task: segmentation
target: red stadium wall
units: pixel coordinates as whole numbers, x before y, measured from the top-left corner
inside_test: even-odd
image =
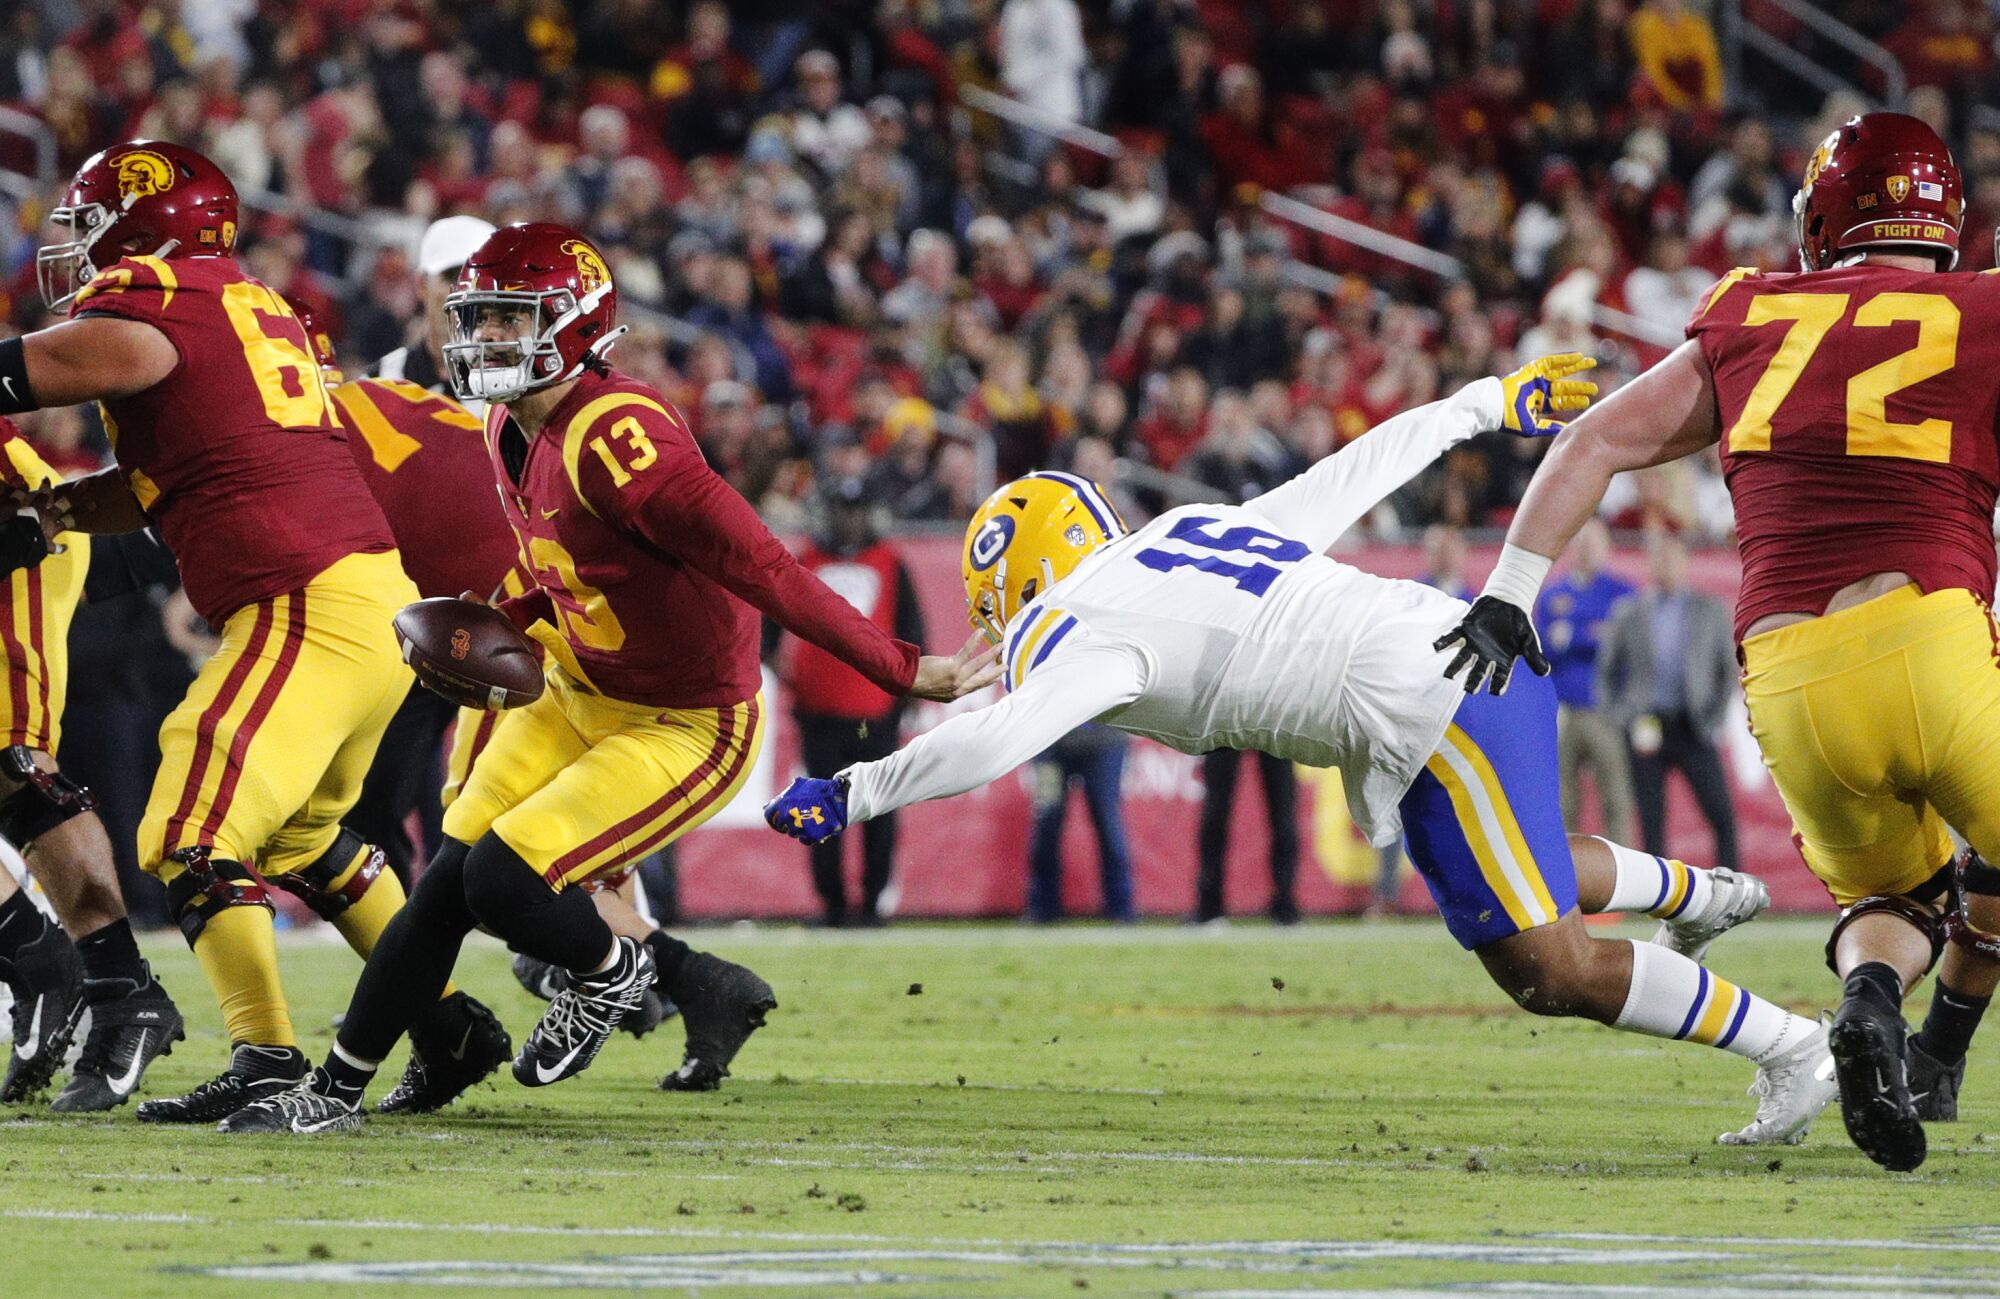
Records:
[[[1018,773],[956,799],[922,805],[903,812],[897,864],[900,915],[959,917],[1019,914],[1024,902],[1030,803],[1025,774]],[[756,824],[753,811],[770,793],[756,781],[722,820],[735,824],[698,830],[680,846],[682,898],[689,915],[701,917],[804,917],[817,913],[803,849]],[[1202,792],[1198,760],[1146,741],[1135,741],[1126,767],[1125,810],[1141,911],[1169,916],[1192,911],[1196,865],[1194,846]],[[1740,712],[1721,738],[1734,787],[1743,865],[1767,879],[1779,909],[1830,910],[1832,905],[1791,845],[1789,821],[1759,762]],[[907,540],[902,547],[925,607],[932,649],[953,646],[965,627],[957,542],[940,538]],[[1267,835],[1254,770],[1241,776],[1228,875],[1228,907],[1234,912],[1260,913],[1268,898]],[[1304,854],[1298,879],[1301,906],[1313,914],[1353,910],[1366,900],[1362,888],[1335,884],[1313,855],[1313,791],[1302,781],[1299,813]],[[1093,914],[1097,904],[1094,844],[1078,797],[1072,803],[1065,841],[1066,901],[1072,914]],[[1669,777],[1669,850],[1698,865],[1712,862],[1713,838],[1678,777]],[[1733,551],[1699,553],[1692,564],[1695,584],[1725,601],[1733,601],[1741,574]],[[774,758],[767,778],[781,785],[797,772],[797,746],[783,692],[772,702]],[[1420,573],[1423,559],[1415,546],[1384,546],[1342,556],[1384,576],[1411,577]],[[930,728],[949,713],[943,705],[920,705],[905,723],[908,734]],[[1636,583],[1643,579],[1643,556],[1630,552],[1618,555],[1613,565]],[[1475,552],[1471,576],[1476,586],[1498,551]],[[1408,905],[1426,906],[1420,882],[1409,879],[1402,895]],[[850,879],[858,869],[858,845],[850,850]],[[1579,829],[1595,830],[1594,807]]]

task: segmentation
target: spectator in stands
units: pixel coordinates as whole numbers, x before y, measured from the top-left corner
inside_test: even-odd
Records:
[[[832,483],[818,496],[819,526],[800,562],[869,619],[897,638],[920,644],[925,641],[921,610],[906,567],[892,544],[881,539],[870,494],[862,480],[851,478]],[[843,662],[814,645],[797,640],[789,643],[784,676],[792,693],[805,770],[832,773],[852,764],[886,757],[899,745],[902,701],[884,693]],[[892,878],[897,820],[892,814],[863,826],[861,895],[859,909],[850,907],[843,870],[845,838],[833,839],[810,849],[813,879],[827,926],[882,924],[881,899]]]
[[[792,118],[791,145],[799,157],[816,168],[821,176],[830,179],[843,172],[856,154],[870,143],[874,135],[862,111],[843,99],[840,64],[833,54],[820,48],[801,55],[795,67],[797,101]]]
[[[1715,741],[1738,676],[1729,611],[1723,604],[1689,587],[1687,548],[1677,536],[1662,527],[1648,535],[1649,580],[1645,590],[1617,605],[1602,641],[1597,680],[1597,694],[1626,737],[1643,848],[1651,854],[1667,856],[1665,780],[1670,767],[1682,773],[1715,837],[1713,866],[1737,868],[1738,858],[1732,794]]]
[[[1558,700],[1558,741],[1562,807],[1566,825],[1578,826],[1582,805],[1582,778],[1587,770],[1596,791],[1603,834],[1617,842],[1629,842],[1632,784],[1625,739],[1598,692],[1599,659],[1605,632],[1615,609],[1634,592],[1631,585],[1604,568],[1610,552],[1610,532],[1600,520],[1592,519],[1582,527],[1568,549],[1569,566],[1561,577],[1543,589],[1536,606],[1535,623],[1550,665]]]
[[[1646,263],[1634,269],[1625,279],[1623,291],[1628,311],[1666,331],[1683,329],[1716,277],[1688,261],[1688,242],[1683,235],[1669,231],[1655,236],[1647,250]]]
[[[1056,122],[1077,122],[1082,116],[1082,77],[1088,65],[1080,12],[1074,0],[1005,0],[998,22],[998,58],[1004,91],[1040,114]],[[1037,161],[1055,142],[1046,131],[1017,130],[1017,143],[1028,157]]]
[[[1162,394],[1135,427],[1136,440],[1156,467],[1172,472],[1206,436],[1208,420],[1208,385],[1198,370],[1189,364],[1176,369],[1167,377]]]
[[[1705,17],[1689,8],[1684,0],[1646,0],[1631,17],[1629,31],[1633,54],[1639,73],[1648,80],[1652,90],[1670,110],[1720,110],[1724,96],[1723,70],[1714,31]]]
[[[1130,923],[1136,919],[1130,859],[1122,816],[1122,778],[1129,741],[1123,732],[1090,723],[1064,736],[1033,761],[1034,819],[1030,845],[1030,878],[1025,916],[1035,923],[1050,923],[1064,918],[1062,840],[1070,787],[1080,784],[1097,842],[1102,916],[1109,921]]]

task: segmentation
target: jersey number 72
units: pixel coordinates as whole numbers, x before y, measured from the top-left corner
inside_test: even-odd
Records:
[[[1283,570],[1278,565],[1291,565],[1312,553],[1307,544],[1249,526],[1229,527],[1216,534],[1209,531],[1220,523],[1215,518],[1191,517],[1176,523],[1166,538],[1217,554],[1198,555],[1153,548],[1140,551],[1135,556],[1139,563],[1155,571],[1168,572],[1185,567],[1233,580],[1237,589],[1261,598]],[[1269,562],[1241,563],[1219,557],[1229,553],[1250,555]]]
[[[1955,363],[1961,316],[1956,304],[1939,294],[1895,292],[1878,294],[1853,311],[1852,326],[1870,329],[1915,322],[1919,330],[1913,347],[1849,378],[1846,386],[1847,455],[1889,457],[1950,463],[1953,432],[1951,420],[1934,417],[1910,424],[1889,420],[1886,405],[1893,394],[1949,371]],[[1809,292],[1762,295],[1749,302],[1744,324],[1755,327],[1784,323],[1784,336],[1726,436],[1731,453],[1770,451],[1773,419],[1824,339],[1847,316],[1850,294]]]

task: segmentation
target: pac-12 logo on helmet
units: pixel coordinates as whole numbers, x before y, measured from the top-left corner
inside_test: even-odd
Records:
[[[561,251],[575,258],[578,279],[582,292],[590,293],[609,282],[611,277],[607,266],[597,251],[589,244],[580,239],[573,239],[561,245]]]
[[[171,189],[176,181],[172,163],[159,153],[148,149],[140,149],[122,155],[115,159],[117,189],[120,197],[128,203],[133,199],[155,195]]]

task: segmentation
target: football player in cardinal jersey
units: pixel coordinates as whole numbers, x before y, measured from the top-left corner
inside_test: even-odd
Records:
[[[0,1090],[0,1103],[20,1103],[49,1085],[88,1003],[111,1021],[143,1012],[162,1036],[178,1032],[180,1019],[172,1003],[135,957],[110,845],[89,791],[60,773],[55,761],[68,672],[67,637],[90,562],[90,538],[64,533],[61,551],[32,566],[18,567],[46,551],[48,542],[33,516],[20,515],[0,525],[0,569],[10,569],[0,596],[0,642],[6,658],[6,688],[0,695],[0,835],[18,847],[55,908],[63,928],[50,924],[9,874],[0,870],[0,977],[12,990],[13,1051]],[[30,493],[61,481],[11,421],[0,416],[0,487]],[[72,1096],[61,1108],[78,1108]]]
[[[688,1051],[666,1086],[711,1086],[776,1002],[770,986],[752,972],[654,931],[643,943],[612,930],[580,885],[618,871],[706,821],[741,788],[763,739],[757,612],[837,654],[889,692],[952,700],[997,677],[990,650],[971,642],[955,657],[920,657],[917,647],[894,639],[805,571],[703,458],[681,417],[650,388],[611,369],[605,357],[615,339],[616,289],[600,252],[573,230],[535,222],[500,229],[466,264],[452,298],[448,368],[459,395],[489,402],[485,426],[493,480],[536,587],[502,606],[548,650],[546,693],[504,716],[443,823],[446,840],[363,973],[331,1053],[303,1084],[231,1116],[223,1130],[313,1132],[353,1127],[374,1069],[409,1026],[411,1009],[447,980],[465,934],[483,924],[519,952],[571,974],[514,1060],[514,1077],[528,1087],[556,1083],[586,1068],[620,1020],[657,978],[683,1013]]]
[[[0,413],[98,399],[118,461],[113,468],[32,494],[45,530],[119,533],[155,526],[178,560],[187,597],[223,640],[161,729],[162,762],[139,831],[140,863],[164,882],[171,908],[217,994],[233,1049],[230,1068],[183,1097],[146,1102],[138,1117],[157,1122],[213,1121],[305,1074],[280,979],[267,880],[295,893],[365,955],[404,896],[378,850],[341,823],[408,681],[389,622],[416,595],[383,517],[357,471],[304,332],[283,300],[236,265],[237,197],[228,179],[202,154],[168,142],[136,141],[106,149],[81,166],[51,218],[72,237],[42,249],[37,269],[47,303],[70,310],[67,322],[0,344]],[[84,1055],[58,1105],[104,1109],[128,1099],[147,1060],[166,1048],[180,1024],[113,1013],[97,1015]],[[486,1017],[482,1006],[448,993],[417,1011],[427,1027],[455,1042]],[[121,955],[127,977],[150,982],[134,948]]]
[[[2000,674],[1995,667],[1993,512],[2000,479],[1995,413],[2000,413],[2000,276],[1953,275],[1964,205],[1958,167],[1934,130],[1914,117],[1880,112],[1848,120],[1812,154],[1795,207],[1802,274],[1733,271],[1706,296],[1677,351],[1573,425],[1542,464],[1511,527],[1501,563],[1456,631],[1468,692],[1490,673],[1501,689],[1517,655],[1546,672],[1528,615],[1542,578],[1618,472],[1672,460],[1718,442],[1735,510],[1744,575],[1735,618],[1751,724],[1809,865],[1843,909],[1826,950],[1846,988],[1830,1034],[1847,1128],[1856,1145],[1885,1168],[1908,1170],[1926,1156],[1922,1117],[1951,1118],[1966,1045],[1993,989],[2000,946],[2000,855]],[[1906,1050],[1901,999],[1946,952],[1929,1020]],[[1976,850],[1956,865],[1947,822]]]
[[[1731,871],[1703,871],[1586,836],[1565,836],[1560,809],[1553,687],[1540,680],[1504,699],[1465,699],[1444,676],[1431,640],[1465,610],[1463,602],[1419,583],[1378,579],[1323,554],[1347,528],[1449,447],[1483,430],[1548,436],[1560,429],[1547,412],[1581,407],[1595,386],[1565,377],[1590,364],[1574,354],[1536,361],[1505,379],[1480,379],[1451,398],[1401,414],[1291,481],[1239,505],[1186,505],[1130,532],[1094,483],[1062,473],[1040,472],[1001,487],[981,506],[965,536],[964,573],[973,617],[1003,648],[1008,696],[992,707],[954,717],[887,759],[853,765],[831,778],[802,778],[765,809],[772,827],[810,844],[889,810],[962,792],[995,779],[1076,727],[1092,720],[1193,753],[1242,748],[1341,771],[1354,822],[1380,847],[1403,836],[1453,935],[1524,1008],[1729,1050],[1759,1065],[1757,1118],[1724,1143],[1796,1142],[1833,1094],[1819,1026],[1713,975],[1697,962],[1712,940],[1767,905],[1761,884]],[[1638,911],[1665,921],[1653,944],[1591,938],[1579,912]]]

